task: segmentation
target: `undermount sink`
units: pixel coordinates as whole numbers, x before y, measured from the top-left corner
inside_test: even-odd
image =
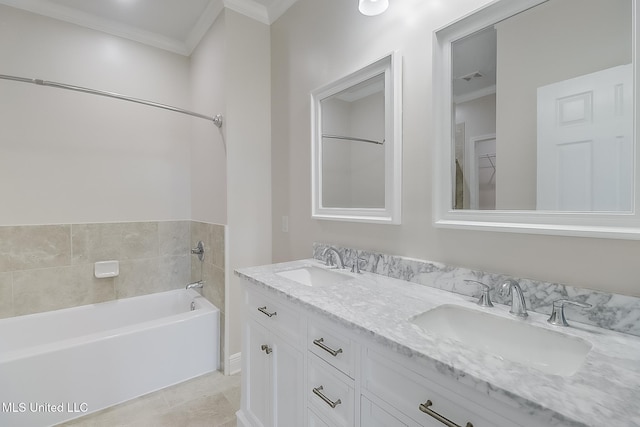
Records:
[[[321,268],[313,266],[305,267],[277,272],[275,273],[278,275],[297,282],[303,285],[310,286],[324,286],[339,283],[353,278],[350,275],[331,270]]]
[[[410,321],[425,331],[444,338],[449,338],[494,355],[503,360],[508,360],[530,366],[546,373],[564,376],[571,376],[579,369],[591,348],[591,344],[580,338],[528,324],[523,320],[510,319],[456,305],[445,304],[411,318]]]

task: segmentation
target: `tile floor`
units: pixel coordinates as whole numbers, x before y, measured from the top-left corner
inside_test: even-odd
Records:
[[[66,427],[199,427],[236,427],[236,422],[235,412],[240,408],[240,375],[226,376],[216,371],[144,396],[81,418],[59,425]]]

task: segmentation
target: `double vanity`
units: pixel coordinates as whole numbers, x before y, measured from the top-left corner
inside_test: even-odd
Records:
[[[238,418],[241,426],[308,426],[312,427],[357,426],[367,427],[416,426],[510,427],[517,426],[640,426],[640,337],[571,321],[576,310],[567,311],[569,327],[549,324],[549,315],[529,310],[527,317],[512,315],[509,304],[478,305],[478,297],[487,295],[470,285],[472,297],[378,274],[331,267],[318,258],[297,261],[237,270],[236,274],[245,279],[245,323],[243,347],[243,396]]]

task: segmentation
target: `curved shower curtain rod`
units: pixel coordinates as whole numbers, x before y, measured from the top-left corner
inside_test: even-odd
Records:
[[[36,84],[36,85],[47,86],[70,90],[108,97],[124,100],[176,112],[196,117],[211,121],[219,128],[221,128],[223,120],[222,115],[219,114],[214,117],[208,116],[180,108],[145,100],[130,97],[112,92],[98,90],[49,81],[38,79],[33,79],[13,76],[0,74],[0,79]]]

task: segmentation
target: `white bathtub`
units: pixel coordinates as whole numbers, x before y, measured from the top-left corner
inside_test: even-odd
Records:
[[[143,296],[0,320],[0,426],[49,426],[87,414],[217,369],[219,364],[219,310],[194,290],[177,290]]]

